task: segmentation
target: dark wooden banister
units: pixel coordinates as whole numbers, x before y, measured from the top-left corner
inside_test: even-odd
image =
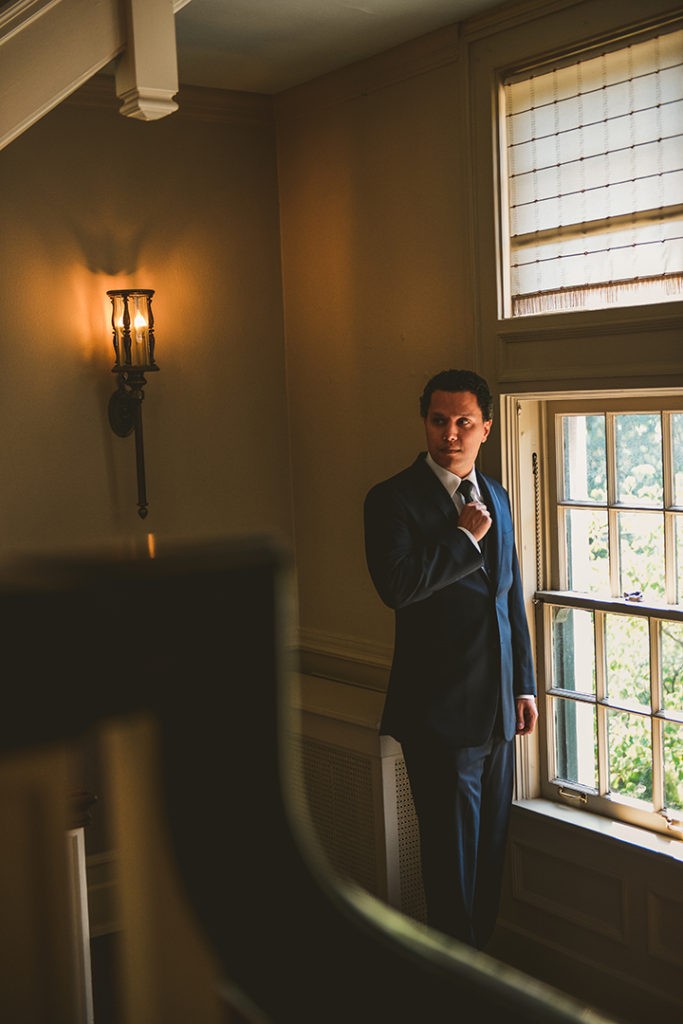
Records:
[[[182,551],[155,560],[123,562],[112,559],[34,564],[10,573],[0,583],[0,610],[7,637],[12,637],[5,668],[12,683],[0,725],[0,753],[72,737],[111,717],[147,711],[157,720],[161,738],[166,819],[182,884],[226,977],[239,986],[270,1021],[324,1024],[490,1020],[520,1023],[597,1021],[603,1019],[506,967],[425,930],[361,892],[333,879],[314,850],[303,825],[292,818],[287,794],[289,763],[284,689],[291,666],[284,649],[283,624],[289,584],[287,561],[266,545],[239,544]],[[54,665],[69,665],[65,681],[56,687]],[[74,799],[76,814],[87,815],[87,798],[82,794]]]

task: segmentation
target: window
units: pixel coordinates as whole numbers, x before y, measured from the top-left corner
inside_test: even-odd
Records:
[[[683,291],[683,32],[679,24],[624,40],[510,74],[504,77],[501,99],[504,114],[501,147],[506,163],[501,179],[508,188],[503,200],[507,212],[505,316],[517,316],[543,312],[657,302],[680,298]]]
[[[673,398],[658,404],[584,400],[546,404],[550,520],[550,578],[555,589],[539,593],[541,649],[546,653],[540,673],[545,688],[546,786],[550,794],[583,801],[598,811],[655,828],[680,829],[683,818],[683,400]]]

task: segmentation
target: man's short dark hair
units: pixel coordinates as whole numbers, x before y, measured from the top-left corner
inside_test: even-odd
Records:
[[[420,413],[423,419],[427,416],[433,392],[437,390],[452,392],[468,391],[474,394],[481,410],[484,422],[489,421],[493,418],[493,399],[486,380],[473,371],[465,370],[450,369],[439,372],[427,382],[420,400]]]

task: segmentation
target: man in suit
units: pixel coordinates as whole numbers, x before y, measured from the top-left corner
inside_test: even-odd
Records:
[[[372,488],[365,501],[365,537],[368,568],[381,599],[395,611],[395,647],[381,730],[401,742],[419,824],[423,877],[429,924],[477,948],[484,948],[494,929],[498,908],[514,772],[514,736],[532,732],[537,718],[533,664],[507,493],[499,483],[474,469],[476,457],[491,430],[493,401],[485,380],[471,371],[447,370],[430,379],[419,402],[428,447],[409,468]]]

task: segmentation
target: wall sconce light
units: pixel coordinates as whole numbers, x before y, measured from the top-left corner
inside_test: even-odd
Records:
[[[109,421],[113,431],[120,437],[128,437],[133,430],[135,434],[139,517],[145,518],[148,513],[146,491],[141,407],[144,396],[145,373],[159,370],[154,360],[154,320],[150,302],[155,291],[146,289],[123,289],[107,291],[112,303],[112,319],[113,339],[116,361],[111,371],[118,374],[118,387],[110,399],[108,409]]]

